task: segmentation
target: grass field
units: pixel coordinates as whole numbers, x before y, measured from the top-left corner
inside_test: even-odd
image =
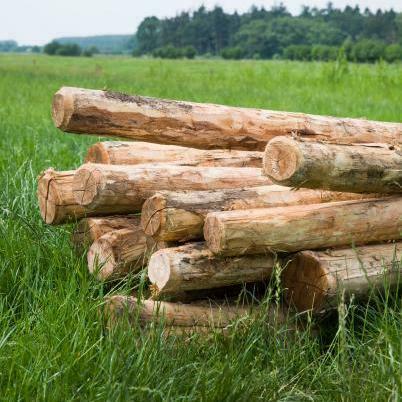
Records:
[[[149,334],[125,331],[121,328],[109,334],[105,333],[96,310],[109,288],[96,282],[88,275],[84,256],[74,255],[69,243],[70,227],[46,227],[41,221],[36,203],[36,177],[43,168],[69,169],[79,165],[88,145],[98,138],[63,134],[54,128],[50,116],[51,95],[62,85],[110,89],[152,96],[343,116],[395,121],[402,121],[402,65],[351,65],[294,63],[278,61],[254,62],[140,60],[129,58],[62,58],[0,55],[0,383],[0,400],[88,400],[179,401],[330,400],[400,400],[402,388],[402,322],[400,298],[385,295],[373,298],[368,307],[342,306],[339,322],[333,322],[324,337],[315,337],[308,331],[289,337],[284,328],[275,329],[264,326],[262,320],[236,323],[226,338],[217,333],[210,338],[160,339],[158,327]],[[121,292],[128,292],[131,283],[120,284]]]

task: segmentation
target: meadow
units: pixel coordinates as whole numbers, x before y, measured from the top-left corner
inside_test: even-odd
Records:
[[[309,63],[278,61],[223,61],[219,60],[167,61],[117,57],[67,58],[26,55],[0,55],[0,400],[111,400],[156,401],[331,400],[400,400],[402,393],[402,329],[401,298],[388,293],[372,296],[369,305],[339,304],[339,319],[330,316],[325,323],[326,330],[318,336],[308,330],[290,335],[285,327],[268,327],[261,318],[251,321],[234,323],[227,337],[215,332],[210,337],[162,338],[158,326],[144,333],[123,326],[109,333],[105,331],[97,312],[104,295],[117,289],[97,282],[87,272],[84,255],[75,254],[69,244],[72,226],[50,227],[42,224],[36,202],[36,176],[48,166],[65,171],[79,165],[88,145],[99,140],[95,137],[64,134],[54,128],[49,114],[53,92],[63,85],[115,90],[150,96],[234,105],[402,122],[402,67],[397,64],[356,65],[345,63]],[[129,293],[131,286],[138,286],[138,278],[116,285],[120,292]],[[274,303],[280,295],[267,296],[266,303]]]

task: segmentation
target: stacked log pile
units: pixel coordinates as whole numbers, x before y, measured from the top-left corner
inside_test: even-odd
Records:
[[[83,165],[74,170],[59,172],[49,168],[38,179],[38,199],[41,216],[47,224],[76,223],[72,238],[76,249],[87,252],[88,270],[100,280],[118,280],[145,271],[149,281],[149,300],[119,295],[109,297],[104,301],[109,326],[125,315],[131,323],[136,316],[141,326],[150,322],[165,323],[174,332],[188,331],[205,332],[211,327],[226,329],[232,320],[250,314],[252,304],[229,303],[245,284],[269,283],[273,272],[277,272],[284,290],[284,308],[270,310],[267,322],[284,322],[289,307],[318,314],[336,308],[339,295],[365,300],[373,289],[383,290],[386,285],[397,286],[401,268],[402,240],[402,124],[338,118],[155,99],[112,92],[70,88],[63,88],[54,95],[53,117],[56,127],[66,132],[122,137],[142,142],[107,141],[95,144],[89,148]]]

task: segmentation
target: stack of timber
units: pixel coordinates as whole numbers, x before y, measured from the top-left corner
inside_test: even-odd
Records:
[[[123,137],[132,142],[112,141],[96,143],[89,148],[83,164],[74,170],[60,172],[50,168],[40,175],[38,183],[38,199],[41,216],[48,225],[76,222],[72,237],[76,250],[87,252],[88,271],[102,281],[119,280],[145,272],[149,282],[149,298],[117,295],[106,297],[104,307],[109,328],[125,317],[130,325],[165,324],[168,333],[206,332],[211,328],[226,330],[233,320],[253,314],[255,300],[236,304],[244,286],[269,285],[272,278],[281,275],[280,282],[284,289],[284,306],[266,311],[268,324],[287,321],[289,308],[319,314],[336,308],[339,296],[365,301],[373,290],[397,287],[401,270],[402,240],[402,124],[350,119],[156,99],[113,92],[64,87],[54,95],[52,115],[56,127],[66,132]]]

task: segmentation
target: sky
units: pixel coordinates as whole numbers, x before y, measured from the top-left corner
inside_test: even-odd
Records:
[[[220,4],[228,12],[236,11],[241,12],[247,11],[252,5],[270,7],[281,2],[276,0],[144,0],[23,0],[1,0],[0,29],[0,40],[14,39],[21,45],[27,44],[42,45],[57,37],[68,36],[86,36],[106,34],[133,34],[140,23],[147,16],[167,17],[173,16],[182,11],[192,11],[204,4],[208,9]],[[333,6],[342,8],[346,5],[358,5],[363,9],[367,7],[372,10],[393,8],[397,11],[402,11],[402,0],[367,0],[363,1],[343,0],[332,0]],[[293,14],[299,13],[302,5],[306,4],[310,6],[324,7],[329,0],[288,0],[283,2]]]

